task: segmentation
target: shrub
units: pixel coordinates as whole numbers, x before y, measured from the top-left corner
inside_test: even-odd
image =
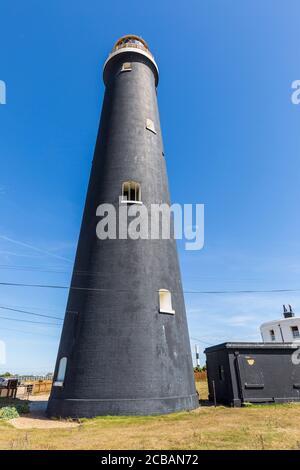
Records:
[[[19,414],[24,414],[29,412],[29,407],[28,403],[24,402],[26,403],[19,403],[13,406],[5,406],[1,408],[0,409],[0,420],[7,420],[19,417],[21,415]]]
[[[29,413],[29,406],[28,402],[24,402],[26,403],[19,403],[16,405],[15,406],[16,409],[19,414],[24,414]]]
[[[0,420],[8,420],[19,417],[19,414],[16,408],[16,407],[7,406],[0,409]]]

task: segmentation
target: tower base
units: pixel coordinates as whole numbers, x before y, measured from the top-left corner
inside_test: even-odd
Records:
[[[152,398],[146,399],[57,399],[53,398],[48,402],[47,415],[51,417],[74,418],[92,418],[98,416],[123,416],[133,416],[154,415],[165,414],[194,409],[199,406],[199,400],[197,394],[181,397]]]

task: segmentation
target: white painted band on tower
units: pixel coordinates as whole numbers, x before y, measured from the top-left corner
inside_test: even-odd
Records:
[[[138,48],[132,47],[125,47],[127,48],[122,48],[115,51],[110,54],[104,64],[103,69],[104,70],[108,62],[114,57],[119,54],[124,53],[131,52],[138,53],[146,57],[152,62],[156,69],[158,75],[159,73],[158,67],[152,55],[146,51],[143,50]]]

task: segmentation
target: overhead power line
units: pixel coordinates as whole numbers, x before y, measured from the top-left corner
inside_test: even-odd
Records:
[[[70,259],[52,252],[30,244],[24,242],[20,240],[13,239],[9,237],[2,235],[0,235],[0,239],[4,240],[17,245],[36,251],[61,260],[66,261],[71,263],[73,261]]]
[[[26,265],[0,264],[0,269],[5,270],[27,271],[48,273],[59,274],[72,274],[89,276],[93,276],[104,277],[103,273],[95,271],[92,272],[87,270],[70,269],[68,270],[52,265],[45,266]],[[261,282],[261,279],[253,278],[242,278],[238,279],[218,278],[212,277],[194,276],[188,276],[188,279],[194,281],[207,281],[220,282],[218,281],[227,282],[239,282],[252,281]]]
[[[58,334],[57,336],[45,334],[43,333],[30,331],[20,330],[12,328],[2,327],[1,325],[1,331],[3,330],[7,331],[11,331],[20,333],[25,334],[29,334],[39,336],[44,336],[53,338],[57,340],[59,338]]]
[[[0,316],[0,320],[2,319],[12,321],[14,321],[26,323],[30,323],[44,325],[50,326],[49,325],[57,327],[61,327],[61,324],[52,323],[48,322],[41,322],[35,321],[16,318],[13,318]]]
[[[0,306],[0,309],[16,312],[25,314],[30,315],[41,317],[49,318],[58,320],[62,321],[63,319],[59,317],[48,315],[40,314],[33,312],[25,310],[17,309],[5,306]]]
[[[190,337],[190,339],[191,339],[198,342],[202,343],[206,345],[213,346],[213,344],[202,340],[198,338],[194,337]]]
[[[0,282],[0,285],[5,286],[37,288],[63,289],[82,290],[98,292],[106,291],[121,292],[132,292],[128,289],[118,289],[98,288],[94,288],[75,286],[52,285],[44,284],[34,284],[20,283],[4,282]],[[262,293],[275,293],[296,292],[300,292],[300,289],[284,289],[256,290],[253,289],[249,290],[216,290],[212,291],[184,290],[183,292],[186,294],[239,294]]]
[[[54,266],[49,266],[45,268],[45,266],[21,265],[4,264],[0,264],[0,269],[27,271],[40,272],[60,274],[66,274],[70,275],[71,274],[91,276],[96,276],[101,275],[103,278],[103,273],[97,272],[93,272],[86,270],[79,270],[71,269],[67,270],[58,268]]]
[[[0,285],[5,286],[25,287],[43,288],[60,289],[69,289],[69,287],[68,286],[52,285],[46,285],[34,284],[18,283],[0,282]],[[93,288],[75,287],[70,287],[73,289],[77,289],[84,290],[88,289],[89,290],[93,290]],[[95,289],[98,290],[100,289]]]
[[[273,293],[294,292],[300,292],[300,289],[284,289],[256,290],[252,289],[250,290],[231,290],[201,291],[190,291],[184,290],[184,293],[189,294],[239,294],[258,293]]]
[[[38,265],[24,265],[4,264],[0,264],[0,269],[5,270],[13,270],[40,272],[46,273],[61,274],[72,274],[89,276],[93,276],[104,277],[103,273],[95,271],[91,271],[80,269],[68,269],[68,270],[60,268],[59,266],[51,265],[46,266],[44,265],[36,266]],[[251,278],[241,278],[237,279],[231,278],[232,279],[216,277],[196,276],[188,276],[189,281],[207,281],[220,282],[218,281],[227,282],[239,282],[252,281],[261,282],[263,279]]]

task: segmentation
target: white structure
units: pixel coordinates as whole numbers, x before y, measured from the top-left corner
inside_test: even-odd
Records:
[[[289,343],[293,342],[298,341],[300,342],[300,317],[296,317],[289,304],[289,311],[284,304],[284,311],[283,312],[284,318],[278,320],[267,322],[261,325],[260,329],[263,342],[268,343],[272,342],[281,343]]]

